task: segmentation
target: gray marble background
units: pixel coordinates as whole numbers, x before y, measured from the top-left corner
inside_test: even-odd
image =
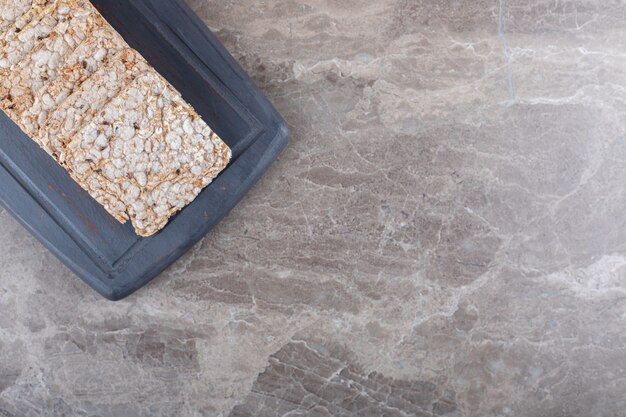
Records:
[[[294,133],[289,147],[254,190],[204,241],[145,289],[121,303],[106,302],[82,283],[4,212],[0,212],[0,416],[531,416],[625,416],[626,404],[626,2],[620,0],[188,0],[284,115]]]

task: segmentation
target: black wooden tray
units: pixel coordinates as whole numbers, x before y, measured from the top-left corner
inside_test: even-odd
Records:
[[[65,171],[17,127],[4,113],[0,112],[0,203],[73,271],[102,295],[111,300],[121,299],[143,286],[183,254],[223,218],[263,174],[287,143],[289,130],[281,117],[227,51],[182,0],[91,0],[110,24],[166,78],[172,83],[233,150],[233,160],[225,171],[159,233],[149,238],[141,238],[134,233],[130,224],[121,225],[71,179]]]

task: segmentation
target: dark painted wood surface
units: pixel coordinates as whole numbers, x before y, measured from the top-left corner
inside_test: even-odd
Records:
[[[163,75],[172,83],[233,150],[233,160],[226,170],[160,232],[149,238],[141,238],[134,233],[130,224],[121,225],[71,179],[64,170],[17,127],[5,114],[0,112],[0,203],[73,271],[102,295],[113,300],[121,299],[143,286],[188,250],[228,213],[263,174],[287,143],[288,131],[284,121],[222,45],[216,40],[203,23],[181,0],[91,0],[108,21]]]

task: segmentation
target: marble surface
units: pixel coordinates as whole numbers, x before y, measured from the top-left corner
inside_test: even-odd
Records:
[[[173,267],[136,295],[117,303],[104,301],[73,275],[3,211],[0,218],[0,416],[531,416],[623,416],[626,403],[626,4],[623,0],[188,0],[282,112],[293,131],[292,143],[261,182],[215,230]]]

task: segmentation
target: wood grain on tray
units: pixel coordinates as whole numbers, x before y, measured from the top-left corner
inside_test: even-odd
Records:
[[[171,85],[122,39],[87,0],[0,0],[0,107],[19,127],[62,165],[78,183],[112,215],[121,222],[131,221],[138,236],[149,236],[162,229],[173,215],[187,205],[227,166],[232,152]]]

